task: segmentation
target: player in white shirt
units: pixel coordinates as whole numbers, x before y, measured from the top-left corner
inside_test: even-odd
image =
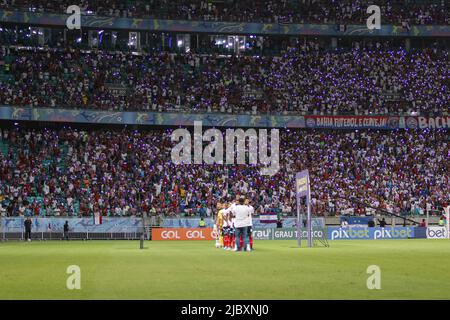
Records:
[[[250,249],[249,241],[248,236],[248,229],[252,224],[252,210],[249,206],[245,205],[245,198],[241,197],[238,204],[231,208],[231,212],[235,219],[234,221],[236,245],[234,251],[241,251],[240,237],[242,234],[243,242],[243,246],[242,246],[244,250]]]
[[[228,208],[224,209],[224,211],[223,212],[227,214],[231,212],[234,207],[235,207],[239,200],[239,198],[237,195],[236,200],[232,201],[229,205],[228,203]]]
[[[255,211],[253,206],[251,204],[250,206],[250,201],[247,199],[246,198],[245,205],[249,207],[250,211],[250,218],[251,216],[250,223],[251,223],[249,227],[248,228],[249,243],[247,249],[247,251],[249,251],[253,250],[253,246],[252,229],[253,226],[252,221],[252,217]]]

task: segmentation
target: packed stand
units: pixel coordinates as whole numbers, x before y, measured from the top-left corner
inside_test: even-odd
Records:
[[[352,23],[364,24],[369,15],[365,12],[370,5],[379,5],[381,10],[383,22],[400,25],[406,23],[413,25],[450,24],[450,4],[446,0],[425,1],[414,1],[386,0],[377,1],[349,0],[342,1],[326,0],[299,0],[295,1],[283,0],[279,1],[269,0],[200,1],[196,0],[151,0],[147,1],[91,0],[66,0],[60,1],[32,0],[0,0],[0,9],[19,10],[38,12],[65,13],[68,6],[75,4],[79,6],[84,14],[118,17],[172,19],[218,21],[276,23],[284,24],[293,23],[347,24]]]
[[[280,56],[228,56],[204,55],[191,53],[175,54],[165,52],[137,54],[119,52],[48,49],[23,50],[4,46],[0,51],[0,105],[62,108],[74,108],[121,111],[205,112],[264,114],[407,114],[411,113],[445,115],[449,113],[450,101],[450,63],[448,52],[428,49],[412,52],[379,48],[353,49],[345,51],[324,51],[309,44],[300,44],[296,47],[290,47]]]
[[[295,172],[309,168],[311,178],[313,213],[317,215],[370,214],[370,210],[349,201],[355,199],[375,207],[380,207],[395,213],[405,215],[424,213],[437,214],[449,203],[450,179],[450,143],[447,131],[410,130],[382,131],[323,131],[281,130],[280,135],[280,169],[274,176],[263,176],[256,165],[175,165],[171,160],[171,151],[175,143],[171,141],[171,129],[142,131],[120,130],[40,129],[27,129],[19,127],[1,130],[0,149],[0,211],[2,215],[13,216],[23,215],[27,205],[34,216],[90,216],[96,212],[109,216],[133,216],[146,212],[152,215],[177,216],[209,216],[214,213],[216,202],[242,194],[249,198],[256,209],[256,214],[276,208],[285,217],[296,213]]]

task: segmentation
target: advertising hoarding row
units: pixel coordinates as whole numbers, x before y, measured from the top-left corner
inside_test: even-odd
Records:
[[[335,115],[331,116],[319,115],[255,115],[208,113],[197,113],[193,114],[187,113],[163,112],[123,112],[80,109],[76,110],[60,108],[38,108],[22,107],[0,106],[0,120],[58,122],[85,123],[118,124],[153,126],[193,126],[195,121],[201,121],[203,126],[210,127],[290,128],[297,128],[352,129],[376,129],[383,130],[406,129],[450,129],[450,116],[435,117],[397,116],[343,116]]]
[[[450,37],[450,26],[444,25],[413,25],[410,29],[395,25],[386,24],[380,29],[369,30],[365,24],[349,24],[342,28],[339,24],[281,23],[276,22],[270,23],[242,22],[177,20],[132,18],[120,17],[106,17],[82,14],[81,19],[81,28],[92,28],[122,30],[135,30],[177,32],[210,33],[229,34],[233,35],[238,34],[284,35],[335,36],[356,36],[377,37],[381,36],[402,37]],[[0,10],[0,16],[3,22],[18,24],[29,24],[45,26],[56,26],[61,27],[66,26],[66,21],[69,16],[64,14],[21,11]]]
[[[330,227],[328,228],[314,228],[312,232],[313,239],[321,239],[325,234],[328,240],[370,240],[393,239],[407,239],[415,237],[414,227],[394,227],[382,228],[378,227],[370,228],[363,228],[359,227],[353,228]],[[152,240],[215,240],[216,234],[213,228],[156,228],[152,230]],[[298,240],[296,228],[254,228],[252,234],[254,240]],[[443,237],[444,228],[433,228],[427,228],[433,230],[427,238],[434,238]],[[302,234],[303,239],[307,237],[307,231],[303,229]]]

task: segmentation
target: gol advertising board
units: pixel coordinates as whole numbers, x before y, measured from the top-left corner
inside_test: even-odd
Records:
[[[152,240],[208,240],[212,240],[216,239],[216,234],[213,228],[153,228],[152,231]]]
[[[414,238],[414,227],[392,227],[386,228],[376,227],[372,228],[362,227],[349,228],[333,227],[329,227],[328,230],[328,240],[366,240],[389,239],[403,239]]]

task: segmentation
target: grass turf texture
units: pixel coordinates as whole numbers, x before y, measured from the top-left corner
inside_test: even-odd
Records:
[[[256,251],[250,253],[242,252],[236,253],[214,248],[213,242],[192,241],[172,242],[145,242],[146,249],[139,250],[139,241],[82,241],[16,242],[0,243],[0,299],[400,299],[450,299],[450,240],[412,240],[346,241],[331,241],[331,248],[296,248],[296,241],[256,241]],[[67,290],[66,285],[68,265],[78,265],[81,269],[81,290]],[[369,290],[365,284],[370,275],[365,272],[369,265],[378,265],[381,269],[381,290]]]

